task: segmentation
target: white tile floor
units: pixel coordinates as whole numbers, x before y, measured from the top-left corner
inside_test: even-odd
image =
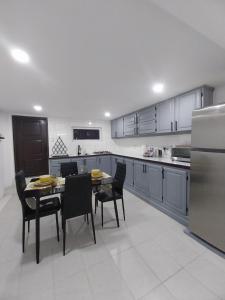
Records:
[[[26,252],[22,255],[21,246],[21,209],[20,204],[15,194],[8,195],[6,203],[0,212],[0,300],[38,299],[45,300],[68,299],[129,300],[135,299],[150,300],[200,300],[225,299],[225,259],[211,251],[184,233],[184,227],[169,217],[144,202],[126,191],[125,196],[125,202],[127,221],[123,222],[121,206],[118,201],[121,228],[117,229],[112,203],[105,205],[104,214],[105,224],[102,230],[100,223],[100,213],[99,209],[95,218],[96,227],[97,245],[93,243],[91,227],[84,223],[83,218],[74,219],[68,222],[67,253],[65,258],[62,254],[62,244],[57,242],[56,238],[55,217],[48,217],[41,220],[41,262],[37,266],[35,262],[35,231],[34,222],[31,226],[31,231],[26,241]]]

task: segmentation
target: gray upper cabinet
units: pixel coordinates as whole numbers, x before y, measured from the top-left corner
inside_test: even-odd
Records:
[[[119,119],[112,120],[111,123],[111,134],[112,138],[118,138],[123,137],[124,131],[124,129],[123,118],[117,118]]]
[[[156,106],[157,124],[157,133],[166,133],[173,132],[174,130],[174,98],[158,103]]]
[[[140,194],[144,196],[148,196],[149,194],[149,168],[147,163],[139,161],[134,161],[134,189]]]
[[[135,113],[131,113],[133,114],[130,114],[124,117],[124,136],[133,136],[137,135],[137,114]]]
[[[138,117],[138,134],[141,135],[150,134],[155,133],[156,129],[156,108],[157,107],[153,106],[140,111],[139,110]]]
[[[162,173],[163,167],[151,164],[149,166],[149,178],[150,194],[150,198],[158,202],[162,202]]]
[[[192,114],[193,110],[201,108],[201,89],[197,89],[184,94],[179,96],[175,98],[175,113],[174,130],[179,132],[183,131],[187,131],[192,129]]]
[[[132,113],[111,122],[112,138],[124,137],[139,136],[157,134],[164,134],[177,133],[187,131],[191,131],[192,127],[192,114],[193,110],[212,105],[213,103],[213,88],[208,86],[202,86],[193,90],[164,101],[150,107],[143,109],[138,112]]]
[[[117,119],[113,120],[111,122],[111,136],[112,138],[116,138],[117,136]]]
[[[173,168],[164,168],[163,185],[163,201],[166,206],[171,210],[181,215],[186,215],[187,199],[187,177],[188,175],[186,171]]]
[[[126,171],[125,186],[127,186],[129,188],[133,188],[134,174],[134,161],[131,159],[124,159],[124,163],[126,164]]]

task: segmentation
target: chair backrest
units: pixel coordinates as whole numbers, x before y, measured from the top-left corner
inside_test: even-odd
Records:
[[[61,163],[61,176],[64,177],[72,175],[77,175],[78,173],[78,171],[77,162],[68,162],[66,163]]]
[[[127,164],[118,162],[117,165],[116,171],[113,182],[113,187],[117,192],[122,193],[124,183],[126,176],[126,165]]]
[[[23,172],[22,170],[17,173],[16,173],[15,177],[17,193],[22,206],[23,213],[25,213],[25,212],[28,207],[25,200],[24,191],[26,187],[26,183],[24,171]]]
[[[66,177],[65,186],[65,191],[63,197],[62,206],[62,210],[63,218],[67,219],[83,215],[92,211],[92,188],[91,175],[89,174],[81,174],[79,175],[75,175]]]

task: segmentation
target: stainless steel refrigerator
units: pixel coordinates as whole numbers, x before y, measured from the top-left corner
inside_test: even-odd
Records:
[[[198,236],[219,249],[225,252],[225,104],[209,107],[207,107],[193,112],[192,123],[192,140],[191,163],[191,185],[189,211],[189,227],[191,232]]]

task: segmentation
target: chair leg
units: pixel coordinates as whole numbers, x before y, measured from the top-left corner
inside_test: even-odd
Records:
[[[25,250],[25,221],[23,218],[22,231],[22,251],[24,254]]]
[[[123,210],[124,222],[125,220],[125,213],[124,200],[122,196],[122,206]]]
[[[114,206],[115,212],[117,223],[117,227],[119,227],[119,220],[118,213],[116,200],[112,200],[114,201]]]
[[[30,219],[28,222],[28,234],[30,231]]]
[[[91,210],[91,219],[93,232],[94,240],[94,241],[96,245],[96,241],[95,228],[93,214],[93,213]]]
[[[102,224],[102,228],[103,226],[103,202],[101,202],[101,214]]]
[[[58,213],[57,211],[55,215],[56,217],[56,223],[57,235],[57,239],[59,243],[59,230],[58,217]]]
[[[87,219],[87,223],[89,226],[89,217],[87,213],[86,217]]]
[[[96,213],[97,207],[97,203],[98,201],[95,197],[95,215]]]
[[[63,220],[63,254],[65,257],[65,250],[66,236],[66,220]]]

